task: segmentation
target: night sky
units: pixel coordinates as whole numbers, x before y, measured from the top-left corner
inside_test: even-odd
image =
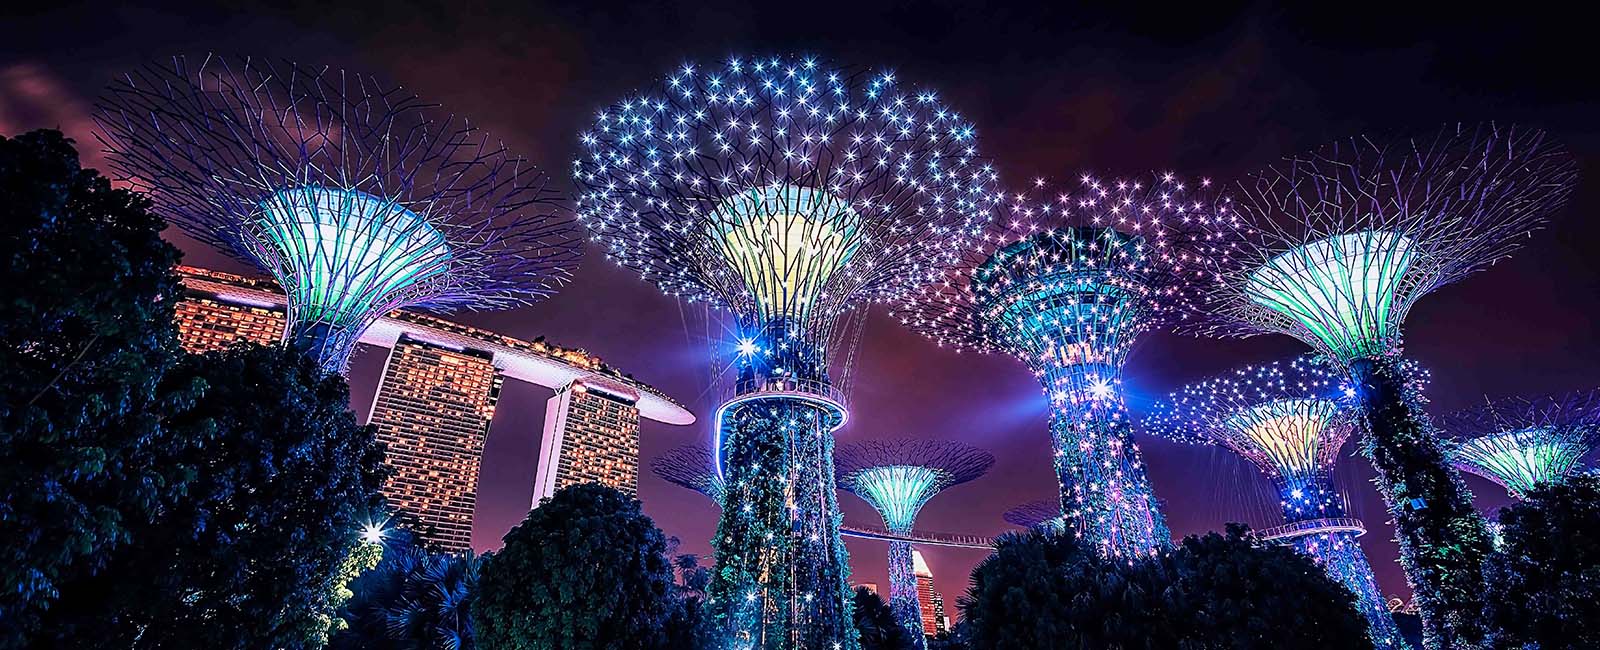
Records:
[[[87,166],[100,162],[88,115],[99,90],[114,76],[146,60],[210,52],[286,58],[376,74],[470,119],[553,173],[563,191],[571,187],[565,171],[594,112],[688,61],[717,62],[730,55],[812,54],[842,62],[895,69],[906,86],[930,86],[977,125],[980,148],[1013,184],[1036,177],[1129,176],[1159,170],[1228,182],[1284,156],[1345,136],[1430,133],[1444,122],[1493,120],[1547,128],[1592,171],[1600,159],[1600,85],[1595,84],[1588,24],[1520,5],[1414,13],[1394,2],[1370,10],[1339,2],[1312,9],[1190,7],[1146,10],[1020,9],[909,2],[874,10],[859,1],[830,6],[827,2],[613,6],[471,8],[455,2],[336,10],[318,4],[184,8],[74,7],[35,1],[0,12],[0,134],[56,126],[78,140]],[[1433,370],[1432,409],[1440,413],[1496,396],[1564,391],[1600,385],[1598,227],[1587,207],[1600,200],[1600,173],[1588,173],[1573,201],[1514,258],[1422,300],[1406,321],[1407,352]],[[933,499],[918,521],[926,529],[991,535],[1007,528],[999,513],[1018,503],[1054,494],[1043,397],[1031,375],[1015,360],[943,351],[874,310],[858,354],[852,417],[840,441],[907,436],[956,439],[992,450],[999,460],[990,475]],[[702,308],[683,306],[590,251],[573,284],[548,302],[513,312],[463,315],[459,320],[520,337],[582,347],[678,398],[703,420],[691,428],[643,424],[645,460],[675,446],[707,440],[713,401]],[[1277,524],[1275,498],[1253,468],[1222,451],[1138,437],[1175,534],[1220,529],[1224,521]],[[547,389],[511,382],[503,394],[484,460],[474,545],[489,550],[526,513]],[[1133,354],[1125,375],[1135,413],[1180,385],[1227,369],[1299,353],[1303,346],[1283,336],[1224,342],[1153,334]],[[717,512],[704,497],[661,481],[645,470],[639,487],[646,511],[689,552],[709,553]],[[1367,461],[1355,455],[1343,460],[1342,485],[1372,532],[1363,538],[1386,594],[1408,594]],[[984,551],[923,549],[946,598],[954,598]],[[851,540],[854,581],[886,583],[883,543]],[[351,370],[356,412],[365,416],[384,356],[369,349]],[[172,233],[192,264],[247,270]],[[1468,477],[1481,508],[1500,507],[1508,498],[1492,483]],[[877,524],[877,516],[855,497],[843,497],[848,521]]]

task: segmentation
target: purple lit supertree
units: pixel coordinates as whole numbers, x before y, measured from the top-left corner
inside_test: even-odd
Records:
[[[736,368],[733,397],[718,409],[715,455],[727,488],[715,545],[717,568],[709,603],[713,623],[726,633],[726,648],[856,649],[832,461],[833,431],[847,419],[844,397],[830,380],[828,352],[841,314],[865,303],[893,300],[937,276],[982,229],[982,205],[996,174],[976,158],[973,127],[928,91],[907,92],[892,73],[829,65],[813,59],[732,59],[719,66],[682,65],[652,90],[600,110],[592,127],[582,134],[583,154],[572,163],[579,192],[578,216],[610,258],[656,283],[668,294],[731,312],[738,330],[724,345]]]
[[[672,449],[651,461],[650,466],[656,475],[669,482],[697,492],[710,499],[720,507],[725,493],[725,486],[721,477],[715,469],[713,454],[708,447],[697,445],[687,445]]]
[[[1150,555],[1171,544],[1170,536],[1149,485],[1137,445],[1132,442],[1120,375],[1128,353],[1144,333],[1169,326],[1187,315],[1196,281],[1209,277],[1201,258],[1214,253],[1207,240],[1220,236],[1201,225],[1233,221],[1226,199],[1211,196],[1204,181],[1192,186],[1166,173],[1149,180],[1104,182],[1085,176],[1076,195],[1049,191],[1041,179],[1030,193],[997,195],[991,203],[999,214],[983,240],[963,252],[963,264],[911,299],[899,315],[903,323],[945,345],[987,352],[1006,352],[1024,362],[1040,381],[1051,406],[1050,428],[1065,525],[1107,556]]]
[[[1031,529],[1038,528],[1049,530],[1053,530],[1061,526],[1062,518],[1059,499],[1029,501],[1018,505],[1004,512],[1002,517],[1006,522],[1019,527]]]
[[[342,372],[361,334],[378,318],[395,309],[502,309],[529,304],[550,295],[567,280],[580,252],[576,231],[541,172],[477,130],[396,87],[384,86],[373,78],[324,67],[208,56],[195,68],[179,56],[168,66],[149,64],[118,79],[98,104],[95,119],[114,169],[136,187],[151,193],[157,212],[190,235],[270,274],[287,296],[286,342],[315,356],[329,372]]]
[[[1492,480],[1520,500],[1539,483],[1558,482],[1575,471],[1583,459],[1600,444],[1600,390],[1584,390],[1565,394],[1530,398],[1509,398],[1490,402],[1478,407],[1457,412],[1443,418],[1441,429],[1456,439],[1449,455],[1457,468]]]
[[[1491,544],[1482,519],[1472,507],[1468,493],[1401,369],[1401,324],[1413,304],[1427,294],[1503,258],[1569,198],[1577,174],[1574,162],[1540,132],[1483,125],[1445,127],[1434,137],[1387,146],[1359,138],[1292,159],[1241,184],[1240,223],[1222,232],[1231,239],[1228,256],[1221,256],[1208,307],[1213,319],[1200,330],[1224,335],[1285,334],[1296,337],[1346,368],[1359,397],[1366,434],[1361,445],[1378,470],[1379,485],[1396,523],[1403,565],[1414,588],[1429,648],[1470,646],[1482,640],[1480,569]]]
[[[1355,428],[1356,413],[1347,406],[1349,396],[1342,372],[1330,370],[1309,357],[1288,362],[1246,367],[1184,387],[1156,406],[1144,423],[1146,431],[1184,442],[1221,445],[1253,463],[1276,487],[1286,525],[1257,533],[1263,538],[1292,546],[1314,559],[1334,579],[1349,588],[1357,597],[1356,608],[1368,619],[1370,636],[1378,649],[1407,647],[1376,583],[1370,564],[1356,538],[1366,531],[1360,521],[1346,516],[1346,505],[1335,488],[1332,473],[1339,451]]]
[[[900,439],[888,441],[863,441],[839,447],[835,460],[839,487],[865,500],[879,512],[888,531],[895,535],[909,536],[921,508],[937,494],[948,488],[977,479],[986,473],[996,460],[989,452],[957,442],[915,439]],[[921,645],[925,645],[911,543],[903,540],[889,541],[889,605],[896,619]]]

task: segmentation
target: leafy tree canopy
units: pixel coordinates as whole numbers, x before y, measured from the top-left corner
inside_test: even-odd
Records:
[[[400,537],[385,542],[387,547],[377,567],[361,575],[349,586],[354,594],[340,611],[341,617],[349,622],[349,627],[335,636],[331,645],[334,650],[421,650],[435,648],[447,650],[472,650],[476,645],[469,616],[476,593],[480,559],[470,553],[461,555],[431,553]]]
[[[163,431],[156,402],[158,381],[179,355],[172,317],[179,284],[171,269],[180,254],[158,236],[165,223],[149,212],[146,199],[116,188],[93,170],[81,169],[72,142],[56,131],[37,131],[0,141],[0,348],[0,582],[0,647],[23,645],[40,612],[55,598],[62,579],[93,570],[105,562],[109,551],[128,538],[128,527],[149,518],[163,493],[180,487],[187,477],[149,459],[173,439]]]
[[[856,587],[853,598],[854,607],[853,611],[855,625],[860,634],[862,650],[910,650],[917,647],[916,641],[907,630],[897,622],[891,610],[881,597],[863,587]]]
[[[1486,616],[1491,628],[1494,648],[1538,647],[1544,650],[1556,650],[1600,647],[1600,476],[1575,476],[1562,483],[1541,485],[1528,494],[1525,502],[1502,510],[1499,519],[1502,526],[1502,545],[1491,554],[1485,568]]]
[[[638,501],[613,489],[593,484],[582,484],[563,489],[533,510],[525,520],[505,536],[503,549],[484,559],[479,575],[479,592],[472,615],[479,647],[488,650],[639,650],[655,648],[673,608],[674,574],[666,554],[666,539],[640,508]]]

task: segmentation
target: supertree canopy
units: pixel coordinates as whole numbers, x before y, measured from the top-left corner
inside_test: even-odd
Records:
[[[1374,644],[1381,649],[1406,647],[1357,538],[1365,530],[1359,521],[1349,518],[1331,475],[1339,451],[1355,427],[1356,413],[1348,407],[1349,393],[1343,374],[1307,357],[1289,362],[1247,367],[1185,387],[1157,406],[1144,423],[1146,430],[1180,441],[1223,446],[1256,465],[1276,486],[1286,526],[1260,532],[1265,537],[1291,545],[1316,560],[1332,578],[1346,586],[1357,596],[1357,608],[1367,617]]]
[[[982,229],[984,204],[996,174],[977,158],[973,127],[926,90],[907,91],[890,72],[835,66],[812,59],[732,59],[714,66],[683,65],[654,89],[600,110],[592,127],[581,135],[584,151],[572,164],[580,192],[578,216],[610,258],[655,282],[667,293],[730,311],[739,329],[724,345],[736,361],[735,395],[719,409],[716,458],[727,488],[715,546],[717,568],[710,595],[711,614],[730,648],[854,649],[858,643],[851,619],[845,551],[840,541],[830,433],[847,419],[843,396],[830,382],[827,354],[840,314],[863,303],[894,299],[938,276]]]
[[[1480,568],[1490,540],[1458,474],[1451,467],[1415,392],[1400,366],[1401,323],[1413,304],[1424,295],[1505,257],[1569,197],[1577,175],[1573,161],[1540,132],[1486,125],[1445,127],[1434,137],[1387,146],[1358,138],[1289,160],[1241,185],[1241,224],[1222,232],[1231,239],[1229,255],[1216,257],[1219,276],[1207,303],[1213,318],[1201,329],[1222,334],[1291,334],[1347,367],[1367,429],[1362,448],[1378,469],[1379,483],[1395,519],[1404,566],[1413,585],[1429,648],[1474,645],[1482,637]]]
[[[842,446],[836,454],[837,480],[840,487],[868,502],[879,512],[888,531],[901,535],[910,535],[919,510],[933,497],[947,488],[976,479],[986,473],[995,461],[991,453],[957,442],[916,439],[901,439],[889,441],[865,441]],[[889,605],[898,622],[916,639],[924,639],[911,542],[902,540],[889,541]]]
[[[676,485],[696,491],[709,498],[720,506],[725,490],[722,478],[715,468],[712,452],[709,448],[698,445],[687,445],[670,450],[651,461],[651,469],[661,478]]]
[[[1444,419],[1443,428],[1457,440],[1449,455],[1459,469],[1490,479],[1505,488],[1514,496],[1521,498],[1537,484],[1559,481],[1575,471],[1583,459],[1600,444],[1600,389],[1536,398],[1508,398],[1452,414]]]
[[[416,307],[435,310],[510,308],[543,299],[565,282],[580,253],[574,229],[540,171],[475,129],[398,88],[382,85],[373,78],[333,69],[251,59],[206,58],[196,67],[180,57],[169,66],[148,65],[118,79],[99,103],[95,119],[116,171],[153,196],[158,212],[189,234],[269,273],[285,291],[288,305],[286,341],[315,355],[329,371],[342,371],[361,333],[379,317],[397,308]]]
[[[1024,528],[1053,528],[1061,524],[1062,518],[1059,499],[1048,499],[1025,502],[1003,512],[1002,518],[1008,523]]]
[[[1220,236],[1202,225],[1234,222],[1227,200],[1210,195],[1208,181],[1190,185],[1166,173],[1147,180],[1101,181],[1085,176],[1077,195],[1050,191],[1038,180],[1032,193],[998,194],[992,202],[1000,214],[985,238],[963,252],[963,264],[909,301],[900,318],[910,327],[959,350],[1002,351],[1021,359],[1038,377],[1051,404],[1051,432],[1065,524],[1109,556],[1150,555],[1171,541],[1149,485],[1137,445],[1131,442],[1121,383],[1123,361],[1142,334],[1185,318],[1191,305],[1194,281],[1208,278],[1204,257],[1217,253],[1209,241]]]

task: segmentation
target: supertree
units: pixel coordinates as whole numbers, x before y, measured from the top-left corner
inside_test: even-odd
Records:
[[[697,492],[707,497],[720,506],[725,492],[725,486],[722,478],[715,467],[713,455],[708,447],[697,445],[685,445],[671,450],[651,461],[650,466],[655,474],[666,481]]]
[[[1443,419],[1442,428],[1457,441],[1450,451],[1450,458],[1458,469],[1492,480],[1520,499],[1537,484],[1558,481],[1574,472],[1584,458],[1600,444],[1600,389],[1534,398],[1506,398],[1448,415]]]
[[[1223,232],[1232,239],[1228,256],[1221,256],[1208,302],[1212,318],[1201,330],[1223,335],[1286,334],[1297,338],[1346,367],[1359,399],[1366,431],[1361,447],[1378,469],[1378,483],[1396,522],[1403,566],[1414,588],[1428,647],[1467,647],[1482,639],[1480,575],[1490,540],[1466,490],[1401,369],[1401,321],[1422,296],[1507,256],[1525,236],[1568,199],[1577,175],[1572,161],[1540,132],[1487,125],[1446,127],[1433,137],[1386,146],[1361,137],[1289,160],[1240,184],[1241,224]]]
[[[871,504],[880,514],[888,531],[903,536],[910,536],[917,515],[925,504],[943,490],[979,478],[996,462],[989,452],[959,442],[916,439],[900,439],[887,441],[863,441],[839,447],[835,458],[838,486]],[[925,646],[911,542],[902,540],[889,541],[889,605],[897,621]]]
[[[169,65],[146,65],[116,80],[98,104],[95,119],[116,171],[153,196],[157,211],[191,235],[267,272],[287,296],[286,342],[315,356],[328,371],[342,371],[361,334],[373,321],[392,310],[411,307],[434,310],[511,308],[543,299],[565,282],[580,253],[576,231],[541,172],[477,130],[400,89],[351,72],[264,60],[207,57],[196,67],[179,56]]]
[[[736,368],[733,395],[718,410],[716,464],[727,485],[715,546],[717,570],[708,604],[730,648],[856,648],[832,461],[832,432],[848,418],[843,395],[830,381],[828,352],[841,314],[865,303],[891,300],[936,277],[982,229],[982,203],[996,174],[976,157],[974,129],[929,91],[906,92],[893,73],[829,65],[811,58],[734,58],[715,66],[683,65],[653,90],[600,110],[593,126],[581,136],[584,153],[574,161],[579,218],[611,259],[655,282],[668,294],[730,311],[737,329],[722,345]]]
[[[1052,530],[1062,525],[1062,518],[1059,499],[1042,499],[1025,502],[1007,510],[1002,515],[1002,519],[1013,525],[1028,529],[1041,528]]]
[[[1143,424],[1147,431],[1184,442],[1221,445],[1254,464],[1276,487],[1286,526],[1259,532],[1260,536],[1292,546],[1316,560],[1332,578],[1348,587],[1357,597],[1356,607],[1367,617],[1373,643],[1380,648],[1407,647],[1378,588],[1370,564],[1356,538],[1365,531],[1360,521],[1350,518],[1331,477],[1338,453],[1356,426],[1356,414],[1350,407],[1343,373],[1326,367],[1310,357],[1288,362],[1246,367],[1184,387],[1156,406]]]
[[[899,313],[903,323],[945,345],[986,352],[1003,351],[1023,361],[1040,381],[1051,406],[1050,429],[1065,525],[1107,556],[1150,555],[1172,542],[1148,482],[1137,444],[1132,442],[1121,382],[1124,360],[1141,335],[1187,317],[1195,281],[1207,278],[1202,258],[1214,252],[1207,240],[1220,236],[1200,225],[1233,221],[1226,199],[1210,195],[1208,182],[1188,184],[1168,173],[1150,179],[1104,182],[1085,175],[1076,195],[1050,191],[1041,179],[1030,193],[1001,194],[991,198],[998,217],[982,241],[963,251],[963,264],[912,298]]]

